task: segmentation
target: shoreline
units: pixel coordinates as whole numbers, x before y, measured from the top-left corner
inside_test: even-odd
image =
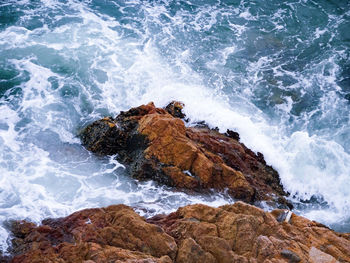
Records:
[[[338,233],[314,221],[289,213],[282,209],[276,209],[271,212],[266,212],[254,206],[239,201],[232,205],[226,205],[216,208],[200,204],[181,207],[175,212],[165,215],[158,215],[148,219],[141,217],[130,207],[123,205],[114,205],[103,208],[85,209],[74,213],[64,218],[48,219],[43,220],[40,226],[24,221],[14,221],[11,226],[13,234],[11,256],[3,257],[0,262],[22,263],[43,262],[82,262],[86,263],[103,262],[146,262],[150,263],[191,262],[318,262],[350,262],[350,234]]]
[[[12,245],[0,260],[0,262],[82,262],[86,263],[101,262],[241,262],[315,262],[321,258],[327,262],[350,262],[350,233],[338,233],[321,224],[297,215],[292,212],[293,205],[286,199],[288,193],[284,191],[277,172],[266,163],[262,154],[253,152],[240,142],[239,134],[229,130],[224,134],[209,128],[203,121],[194,127],[185,127],[186,117],[182,111],[184,104],[174,101],[163,109],[157,108],[151,103],[122,112],[116,117],[106,117],[87,126],[81,133],[82,143],[89,150],[100,156],[118,154],[116,159],[124,165],[131,176],[140,180],[156,180],[159,184],[196,192],[204,192],[210,189],[227,190],[230,196],[240,201],[216,208],[201,204],[189,205],[178,208],[176,212],[154,216],[146,219],[137,214],[132,207],[124,205],[113,205],[108,207],[85,209],[62,218],[46,219],[39,226],[23,220],[9,222],[12,235]],[[269,213],[255,206],[259,202],[265,202],[275,209]]]

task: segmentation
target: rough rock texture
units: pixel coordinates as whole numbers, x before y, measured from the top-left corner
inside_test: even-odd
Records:
[[[337,233],[318,223],[293,214],[289,222],[276,220],[284,210],[275,210],[270,213],[256,207],[238,201],[233,205],[226,205],[218,208],[214,208],[203,205],[194,205],[183,207],[168,216],[157,216],[147,221],[159,225],[171,236],[176,240],[178,247],[176,262],[180,263],[199,262],[295,262],[350,262],[350,234],[343,234]]]
[[[243,262],[249,263],[296,262],[350,262],[350,234],[343,234],[337,233],[320,224],[293,214],[289,222],[276,220],[284,210],[275,210],[270,213],[242,202],[215,208],[203,205],[192,205],[180,208],[172,214],[156,216],[146,221],[127,206],[118,205],[100,209],[89,209],[77,212],[65,218],[43,220],[41,227],[24,221],[14,222],[12,228],[15,237],[13,250],[14,258],[10,262],[14,263],[39,262],[83,262],[87,263],[122,262],[145,262],[210,263]]]
[[[15,263],[52,262],[83,262],[87,263],[98,262],[135,262],[162,263],[173,262],[176,256],[177,246],[173,238],[168,235],[157,225],[146,223],[144,219],[137,214],[129,207],[122,205],[116,205],[105,208],[97,209],[89,209],[77,212],[65,218],[44,220],[41,226],[37,227],[34,224],[23,221],[17,221],[12,224],[12,230],[15,237],[12,241],[13,245],[12,255],[16,255],[11,262]]]
[[[164,109],[156,108],[153,103],[133,108],[126,112],[122,112],[115,118],[109,117],[96,121],[85,128],[81,135],[83,144],[92,152],[102,155],[118,154],[117,159],[126,165],[132,175],[139,179],[152,179],[161,183],[181,188],[199,190],[215,188],[221,190],[228,189],[229,194],[238,199],[252,203],[261,200],[271,201],[292,207],[284,198],[286,194],[281,186],[278,173],[271,166],[267,165],[261,153],[256,154],[239,141],[239,134],[232,131],[222,134],[203,125],[196,127],[186,127],[183,120],[177,117],[186,117],[181,111],[183,104],[174,101]]]

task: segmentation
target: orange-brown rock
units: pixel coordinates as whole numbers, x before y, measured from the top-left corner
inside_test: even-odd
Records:
[[[99,209],[89,209],[77,212],[65,218],[43,220],[41,227],[22,221],[14,222],[12,228],[14,236],[12,252],[13,256],[12,261],[8,258],[7,262],[18,263],[50,262],[99,263],[109,262],[178,263],[219,263],[244,262],[248,263],[273,262],[328,262],[350,262],[350,234],[343,234],[337,233],[318,223],[293,214],[287,223],[283,216],[285,210],[275,210],[270,213],[242,202],[238,202],[232,205],[227,205],[216,208],[203,205],[192,205],[180,208],[175,212],[168,215],[159,215],[149,219],[147,221],[134,212],[131,208],[123,205],[117,205]]]
[[[126,165],[131,174],[139,179],[152,179],[171,186],[182,188],[198,190],[209,189],[228,190],[229,194],[235,198],[253,203],[260,200],[272,201],[285,205],[292,206],[283,198],[286,194],[281,186],[278,173],[271,166],[267,166],[261,153],[256,154],[239,142],[239,135],[232,131],[222,134],[203,125],[195,127],[186,127],[184,121],[175,116],[181,116],[182,103],[173,102],[164,109],[156,108],[153,103],[130,109],[126,112],[121,112],[115,119],[108,117],[97,121],[86,127],[82,133],[82,142],[90,150],[98,154],[117,154],[117,159]]]
[[[192,205],[180,208],[175,212],[166,216],[157,216],[147,221],[159,225],[171,236],[176,240],[178,247],[176,262],[180,263],[199,262],[258,262],[335,262],[350,262],[350,235],[337,233],[318,223],[293,214],[288,222],[278,222],[285,210],[275,210],[270,213],[251,205],[242,202],[238,202],[232,205],[227,205],[216,208],[200,205]]]
[[[153,224],[149,224],[129,207],[122,205],[116,205],[105,208],[97,209],[89,209],[77,212],[65,218],[53,219],[48,219],[43,221],[41,226],[37,227],[33,224],[22,221],[13,222],[12,230],[15,237],[12,241],[13,244],[12,253],[14,257],[11,262],[15,263],[54,262],[132,262],[147,262],[162,263],[173,262],[176,256],[177,246],[173,238],[166,234],[161,227]]]

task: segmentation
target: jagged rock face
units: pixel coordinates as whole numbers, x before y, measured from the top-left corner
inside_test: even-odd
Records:
[[[175,212],[168,215],[158,215],[146,221],[134,212],[130,207],[119,205],[98,209],[89,209],[77,212],[65,218],[43,220],[41,227],[24,221],[13,222],[14,241],[12,263],[53,262],[73,262],[98,263],[121,262],[198,263],[255,262],[350,262],[350,234],[342,234],[334,232],[322,225],[293,214],[288,222],[277,220],[284,211],[280,210],[275,210],[270,213],[242,202],[238,202],[232,205],[227,205],[216,208],[203,205],[192,205],[180,208]]]
[[[290,262],[350,262],[350,234],[343,234],[337,233],[318,223],[293,214],[288,222],[276,220],[284,210],[275,210],[270,213],[256,207],[238,201],[233,205],[227,205],[216,208],[200,205],[192,205],[180,208],[176,212],[166,216],[157,216],[147,221],[159,225],[171,236],[177,241],[178,249],[175,262],[179,263],[204,262]]]
[[[109,117],[96,121],[84,129],[81,136],[83,144],[91,151],[101,155],[116,154],[119,161],[126,165],[131,174],[138,179],[152,179],[160,183],[181,188],[200,190],[214,188],[220,190],[226,189],[235,198],[252,203],[263,200],[276,202],[283,205],[292,206],[283,198],[286,194],[281,186],[278,173],[271,166],[267,166],[261,153],[256,154],[250,150],[243,144],[239,142],[239,135],[232,131],[222,134],[205,126],[197,127],[186,127],[183,120],[176,117],[185,117],[181,112],[183,104],[174,102],[163,109],[157,108],[151,103],[122,112],[114,119]]]
[[[12,242],[13,246],[12,254],[15,256],[11,262],[15,263],[52,262],[85,262],[85,260],[93,260],[90,262],[149,262],[160,263],[173,262],[176,256],[177,246],[173,238],[166,234],[161,227],[153,224],[149,224],[129,207],[122,205],[116,205],[105,208],[97,209],[89,209],[77,212],[65,218],[44,220],[41,226],[37,227],[33,224],[23,221],[14,222],[12,229],[15,237]]]

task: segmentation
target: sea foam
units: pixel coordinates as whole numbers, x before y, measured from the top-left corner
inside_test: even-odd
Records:
[[[13,75],[1,80],[1,85],[8,85],[0,100],[0,187],[0,223],[13,219],[25,219],[39,223],[43,218],[64,216],[79,209],[122,203],[136,207],[138,212],[146,216],[173,211],[180,206],[193,203],[203,203],[215,206],[235,202],[224,193],[212,193],[208,195],[192,194],[157,185],[153,182],[138,182],[128,177],[123,166],[112,157],[97,157],[87,151],[80,145],[79,132],[86,124],[105,116],[116,116],[120,111],[152,101],[160,108],[172,100],[180,100],[186,104],[184,110],[190,120],[189,126],[204,119],[211,127],[218,127],[223,133],[229,128],[240,133],[241,141],[256,152],[262,152],[267,162],[278,170],[283,184],[295,205],[298,213],[345,231],[349,231],[350,163],[348,136],[349,104],[344,98],[343,89],[338,83],[343,61],[350,57],[343,45],[328,49],[320,41],[334,41],[342,36],[337,31],[346,21],[345,17],[329,14],[330,28],[327,32],[318,27],[308,31],[302,24],[295,25],[294,10],[309,7],[304,3],[275,3],[268,9],[255,9],[244,4],[233,6],[223,3],[198,5],[190,2],[183,6],[178,3],[156,3],[136,1],[118,2],[95,3],[91,1],[68,1],[44,0],[39,3],[24,1],[9,2],[5,5],[24,12],[22,18],[0,30],[0,64]],[[6,248],[8,233],[3,224],[0,228],[1,247]]]

